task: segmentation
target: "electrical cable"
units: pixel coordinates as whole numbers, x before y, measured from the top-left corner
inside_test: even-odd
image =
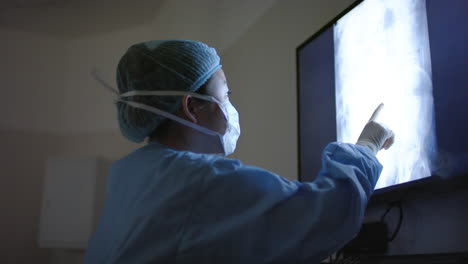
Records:
[[[400,201],[398,201],[390,203],[387,209],[380,219],[380,220],[383,224],[385,221],[384,221],[386,217],[391,210],[396,207],[399,209],[399,220],[396,228],[392,235],[388,238],[388,242],[390,242],[394,240],[399,232],[400,231],[403,220],[403,209]]]
[[[399,219],[396,227],[391,236],[387,237],[387,242],[390,242],[394,240],[398,234],[401,228],[403,221],[403,209],[402,205],[400,201],[396,201],[388,204],[388,207],[382,216],[381,215],[380,221],[381,223],[385,223],[386,218],[389,213],[395,208],[398,208],[399,212]],[[351,263],[360,263],[361,259],[359,258],[355,259],[351,258],[353,256],[344,256],[342,250],[338,250],[333,257],[333,255],[329,256],[330,263],[334,264]]]
[[[341,255],[342,255],[342,251],[341,249],[339,250],[335,253],[334,258],[332,263],[335,264],[337,264],[339,260]]]

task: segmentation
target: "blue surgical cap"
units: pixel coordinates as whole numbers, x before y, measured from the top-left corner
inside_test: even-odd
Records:
[[[219,57],[214,49],[201,42],[186,40],[163,40],[159,41],[151,41],[132,45],[122,57],[117,68],[117,81],[119,92],[123,93],[131,91],[149,91],[153,90],[160,91],[184,91],[193,92],[200,88],[221,66]],[[119,127],[122,133],[126,138],[134,142],[141,142],[147,137],[163,122],[165,118],[145,110],[134,108],[122,102],[117,102]],[[132,101],[142,103],[173,114],[180,106],[182,97],[166,96],[134,96],[127,99]]]

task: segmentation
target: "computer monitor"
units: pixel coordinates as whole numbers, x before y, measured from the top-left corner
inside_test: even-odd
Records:
[[[386,104],[378,121],[386,125],[394,131],[396,136],[395,144],[391,149],[380,151],[377,156],[384,167],[376,189],[402,184],[435,175],[446,177],[468,173],[468,48],[468,0],[362,0],[356,2],[297,48],[299,179],[305,181],[312,181],[321,169],[321,153],[326,144],[333,141],[355,143],[373,111],[381,103]]]

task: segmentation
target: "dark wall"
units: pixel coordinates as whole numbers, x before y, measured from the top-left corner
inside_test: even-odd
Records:
[[[394,199],[401,202],[403,210],[403,219],[401,228],[394,241],[389,243],[388,255],[449,253],[460,252],[468,252],[468,212],[467,208],[468,202],[468,188],[446,192],[415,192],[407,195],[402,199]],[[366,213],[365,222],[370,222],[379,221],[387,209],[387,203],[383,202],[382,203],[372,204],[369,206]],[[389,212],[384,221],[388,226],[390,235],[396,229],[399,219],[399,211],[394,209]]]

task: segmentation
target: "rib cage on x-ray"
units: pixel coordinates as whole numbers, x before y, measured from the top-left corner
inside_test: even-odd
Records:
[[[379,103],[383,102],[385,107],[379,119],[396,133],[395,145],[388,151],[382,151],[377,155],[384,168],[376,188],[386,187],[393,184],[406,182],[431,175],[430,157],[435,151],[430,51],[427,24],[427,18],[424,0],[366,0],[351,12],[339,20],[334,28],[336,100],[337,120],[337,141],[356,142],[359,135],[370,116]]]

